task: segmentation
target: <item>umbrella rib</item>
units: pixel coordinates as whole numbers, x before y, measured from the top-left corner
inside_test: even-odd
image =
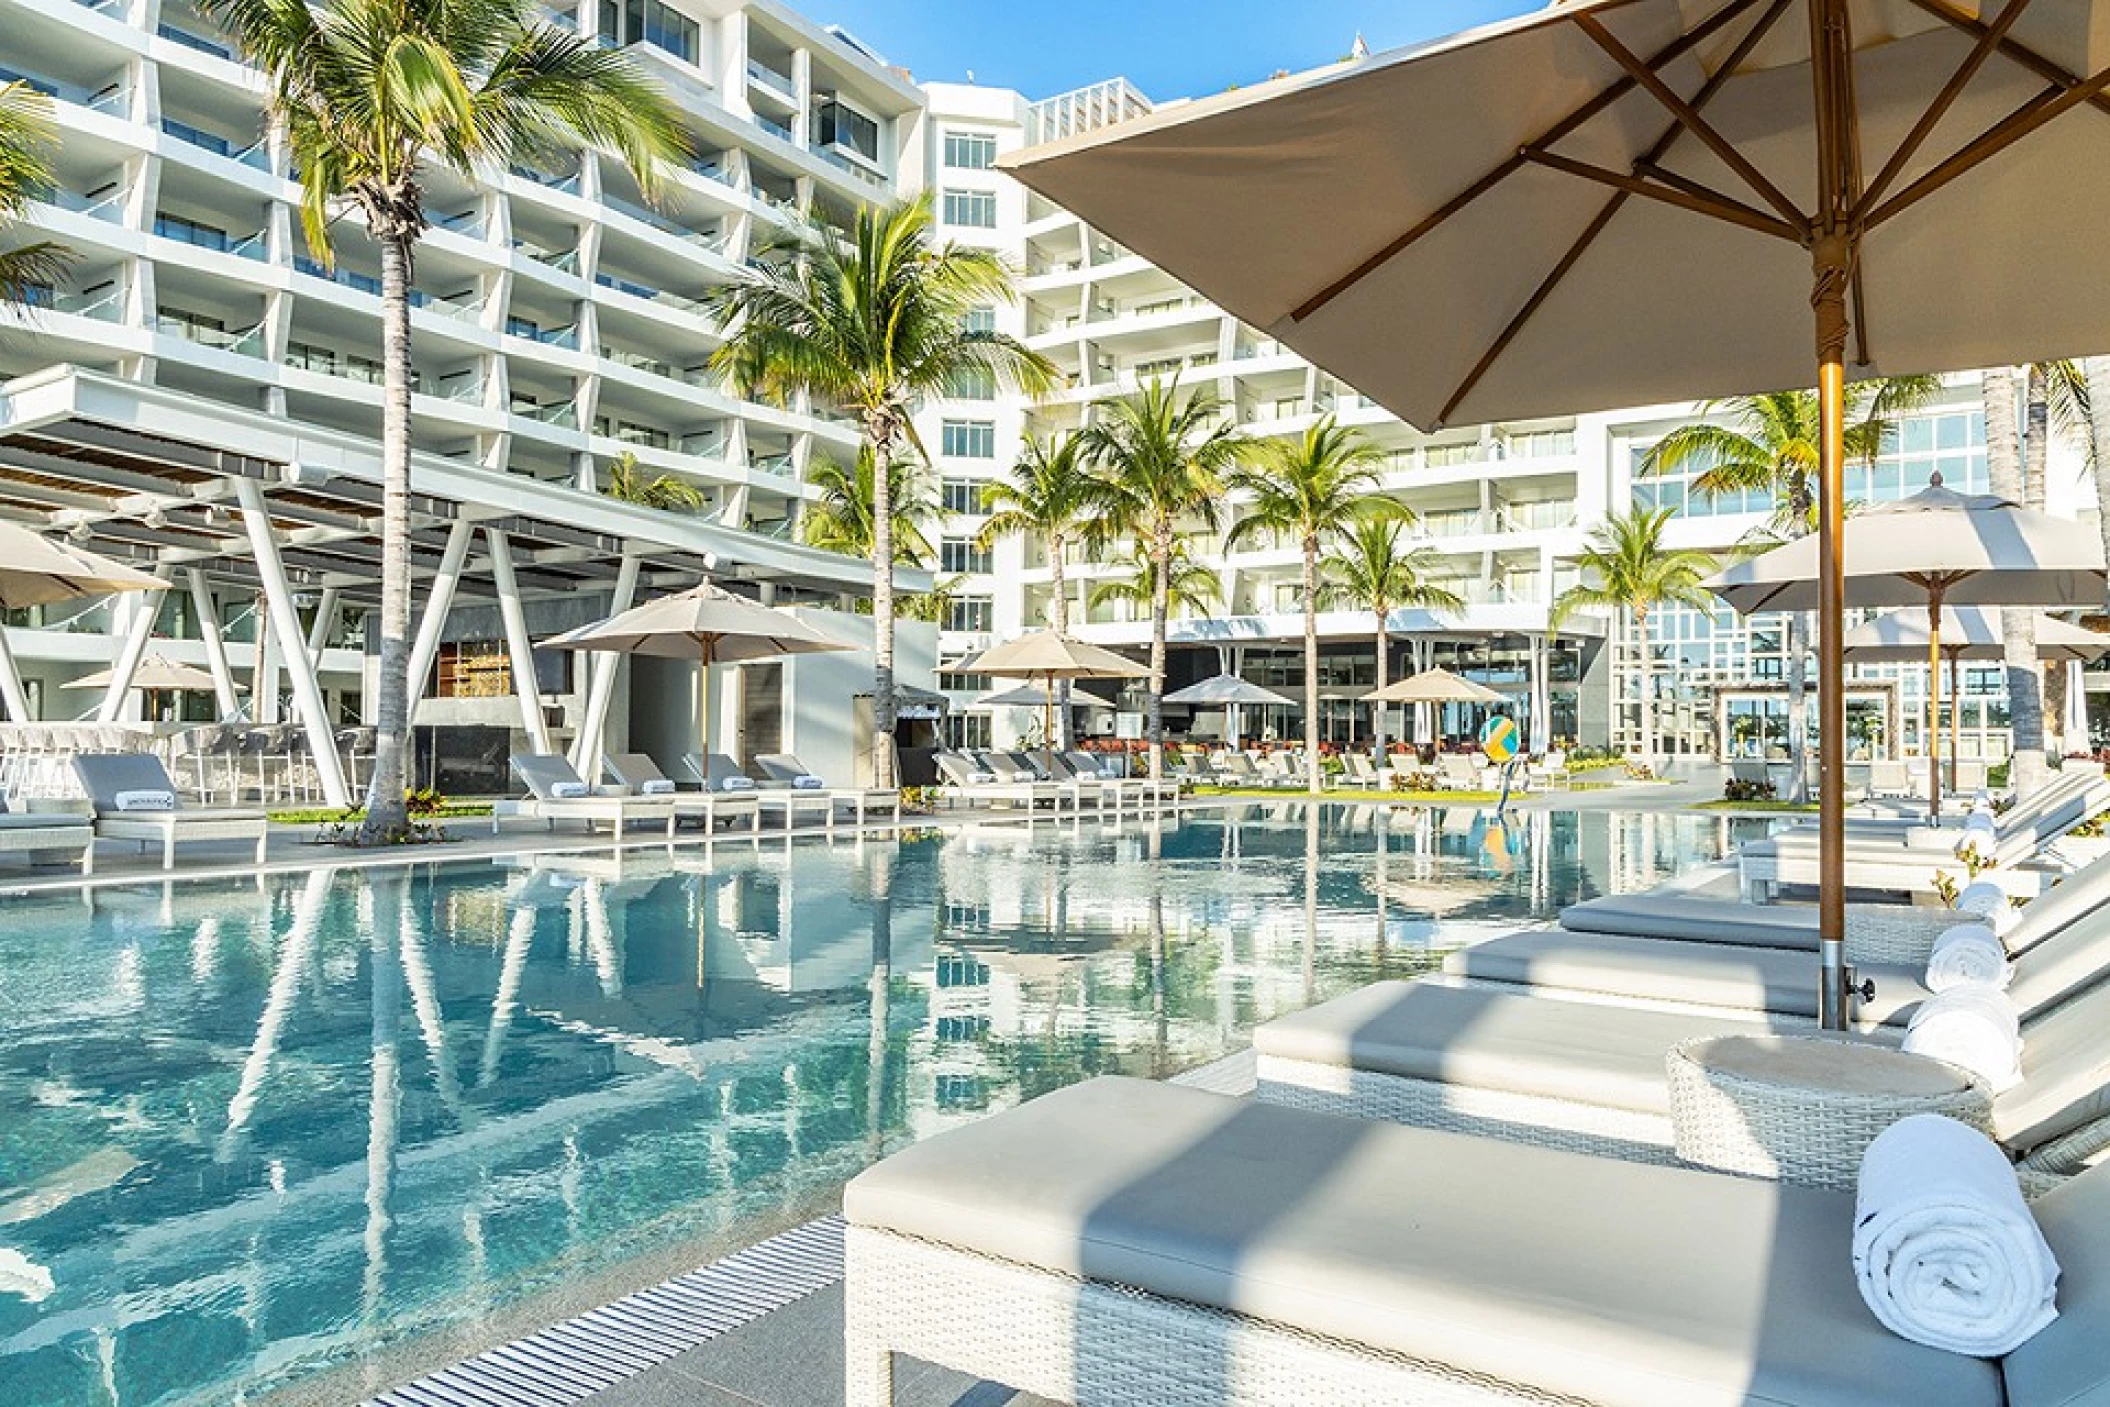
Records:
[[[2092,75],[2077,86],[2060,91],[2055,87],[2020,106],[2014,112],[1867,215],[1863,232],[1875,228],[2010,147],[2079,104],[2110,88],[2110,67]]]
[[[1999,41],[1998,50],[2003,56],[2062,88],[2078,87],[2083,81],[2075,74],[2026,45],[2010,37]],[[1981,19],[1958,12],[1945,0],[1909,0],[1915,7],[1976,38],[1989,27]],[[2087,98],[2089,105],[2110,114],[2110,99],[2098,94]]]
[[[1434,424],[1439,428],[1482,379],[1629,198],[1630,192],[1618,189],[1494,341],[1437,414]],[[1706,81],[1691,100],[1694,111],[1704,107],[1787,9],[1791,0],[1773,0],[1767,11],[1757,20],[1721,66]],[[1645,172],[1668,185],[1691,188],[1689,193],[1705,198],[1718,196],[1711,189],[1661,170],[1656,163],[1666,155],[1686,126],[1674,121],[1635,165],[1636,174]]]
[[[1529,147],[1519,153],[1527,161],[1726,222],[1783,239],[1799,245],[1805,242],[1801,228],[1717,192],[1711,197],[1693,193],[1680,186],[1659,185],[1636,176],[1559,155],[1541,148]]]
[[[1578,12],[1572,21],[1684,127],[1733,171],[1787,222],[1804,232],[1808,222],[1802,211],[1694,107],[1668,86],[1661,77],[1621,43],[1592,13]],[[1717,71],[1729,72],[1728,64]]]
[[[1303,322],[1526,165],[1521,152],[1506,159],[1413,226],[1294,309],[1289,316],[1292,322]],[[1602,90],[1540,135],[1530,146],[1542,147],[1563,139],[1634,89],[1635,81],[1625,77]],[[1759,0],[1730,0],[1720,10],[1661,49],[1647,61],[1652,66],[1667,64],[1687,52],[1754,5]]]
[[[1982,26],[1973,47],[1875,178],[1862,192],[1860,215],[1880,199],[1925,141],[1985,62],[1999,47],[2013,25],[2029,4],[2031,0],[2009,0],[1993,25]]]

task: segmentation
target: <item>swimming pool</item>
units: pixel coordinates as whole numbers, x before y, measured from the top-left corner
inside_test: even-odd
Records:
[[[665,1257],[717,1248],[814,1208],[855,1169],[903,1143],[1096,1072],[1170,1073],[1240,1047],[1253,1024],[1377,978],[1420,970],[1440,926],[1521,921],[1593,893],[1641,887],[1730,846],[1732,829],[1715,818],[1537,811],[1494,829],[1469,810],[1376,819],[1375,809],[1284,804],[1195,813],[1161,827],[982,828],[853,846],[809,842],[430,864],[399,872],[335,871],[257,883],[125,887],[8,902],[0,934],[0,1376],[9,1402],[58,1407],[247,1401],[407,1346],[462,1356],[541,1298]],[[342,1401],[405,1374],[353,1368]]]

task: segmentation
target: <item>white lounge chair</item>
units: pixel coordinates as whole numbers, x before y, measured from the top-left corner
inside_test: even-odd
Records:
[[[68,813],[38,813],[11,809],[4,793],[0,793],[0,854],[21,855],[32,865],[75,862],[84,876],[92,873],[95,832],[90,819]]]
[[[1035,780],[1016,780],[1008,768],[1002,774],[985,764],[982,759],[954,751],[942,751],[934,754],[934,762],[945,781],[939,792],[946,803],[991,804],[1022,808],[1030,813],[1036,806],[1045,805],[1060,813],[1066,793],[1061,786]]]
[[[2110,1170],[2093,1170],[2039,1200],[2032,1210],[2063,1269],[2059,1318],[1999,1361],[1965,1357],[1916,1344],[1888,1332],[1862,1302],[1852,1261],[1855,1196],[1681,1168],[1651,1166],[1288,1109],[1150,1081],[1103,1076],[919,1142],[853,1179],[844,1190],[846,1405],[891,1405],[896,1353],[1062,1402],[1180,1407],[1344,1407],[1348,1404],[1597,1404],[1601,1407],[2080,1407],[2110,1398]]]
[[[497,834],[503,819],[516,816],[540,820],[552,830],[558,821],[579,821],[590,830],[597,824],[605,824],[618,836],[631,824],[662,825],[669,840],[674,839],[676,824],[673,796],[636,796],[589,786],[562,755],[520,753],[511,756],[511,767],[530,790],[528,799],[503,800],[493,805],[492,832]]]
[[[143,847],[159,843],[165,869],[173,868],[176,846],[186,842],[238,840],[253,842],[255,863],[262,864],[267,852],[268,816],[261,810],[234,808],[196,808],[183,806],[174,783],[160,759],[144,753],[75,754],[71,763],[94,810],[93,833],[99,838],[139,841]]]
[[[898,824],[901,818],[901,800],[899,789],[831,786],[811,772],[791,753],[757,755],[753,760],[755,768],[773,785],[827,796],[830,804],[827,814],[827,825],[832,832],[838,807],[851,811],[860,830],[866,826],[870,815],[877,813]]]
[[[706,787],[690,793],[680,793],[676,785],[647,754],[627,753],[603,756],[604,773],[631,794],[642,797],[664,797],[672,802],[677,820],[698,820],[706,831],[714,830],[720,821],[746,820],[751,830],[760,831],[763,811],[753,790],[730,791]]]

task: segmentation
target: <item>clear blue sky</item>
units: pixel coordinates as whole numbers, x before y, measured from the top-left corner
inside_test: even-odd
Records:
[[[964,82],[971,70],[977,83],[1018,89],[1030,98],[1046,97],[1106,78],[1125,75],[1153,100],[1201,96],[1265,78],[1277,70],[1301,70],[1342,58],[1359,30],[1373,50],[1395,47],[1541,7],[1543,0],[1121,0],[1071,0],[1053,5],[1015,0],[793,0],[794,6],[819,23],[840,25],[920,80]]]

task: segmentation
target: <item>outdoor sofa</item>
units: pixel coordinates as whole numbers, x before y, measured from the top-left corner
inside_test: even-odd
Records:
[[[267,851],[269,818],[263,810],[242,808],[195,808],[184,805],[161,759],[145,753],[75,754],[71,763],[93,809],[93,834],[99,838],[161,845],[164,870],[173,868],[176,848],[180,843],[236,840],[254,842],[254,863],[263,864]]]
[[[552,830],[558,821],[578,821],[590,829],[597,824],[606,824],[618,836],[631,824],[662,825],[669,840],[674,838],[676,823],[672,796],[634,796],[588,786],[565,757],[557,754],[516,753],[511,756],[512,769],[530,789],[528,799],[498,801],[493,807],[492,830],[495,835],[506,817],[522,817],[539,820]]]
[[[645,753],[622,753],[603,757],[604,773],[634,796],[667,798],[673,806],[676,820],[698,820],[706,832],[714,830],[719,821],[746,820],[751,830],[760,832],[763,811],[752,789],[729,790],[707,787],[693,793],[680,793],[674,781]]]
[[[868,1170],[846,1186],[845,1350],[847,1407],[891,1404],[894,1356],[903,1354],[1065,1403],[1193,1407],[1552,1403],[1629,1407],[2096,1407],[2110,1395],[2110,1170],[2092,1170],[2040,1199],[2032,1210],[2063,1270],[2059,1317],[2000,1360],[1964,1357],[1910,1342],[1885,1330],[1860,1298],[1851,1261],[1855,1196],[1688,1169],[1625,1162],[1279,1107],[1151,1081],[1102,1076],[918,1143]]]
[[[5,794],[0,792],[0,855],[18,855],[26,857],[30,864],[45,864],[71,860],[77,862],[84,876],[92,873],[94,830],[89,818],[66,813],[35,813],[10,809]]]

